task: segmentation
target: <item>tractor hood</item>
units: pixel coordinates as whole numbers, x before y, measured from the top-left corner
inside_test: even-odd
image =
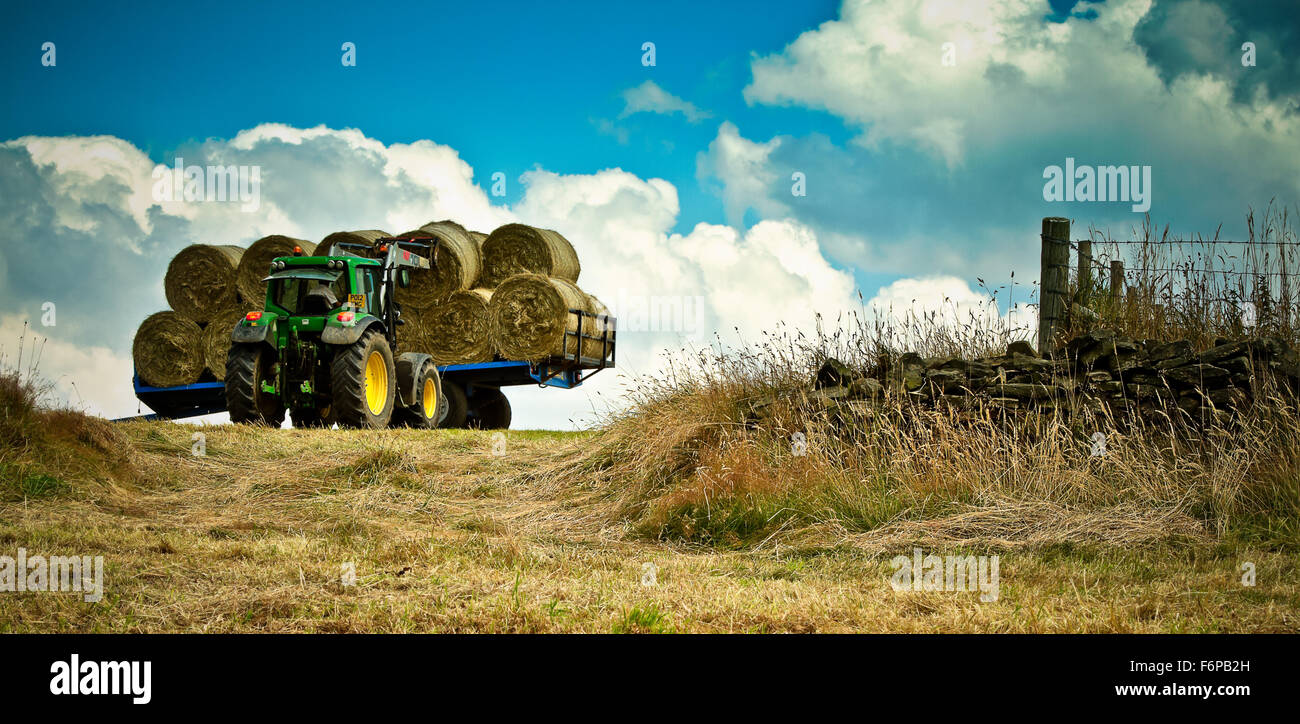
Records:
[[[291,267],[271,274],[261,281],[266,282],[282,279],[307,279],[331,282],[338,278],[340,272],[336,270],[330,270],[308,267],[295,268]]]

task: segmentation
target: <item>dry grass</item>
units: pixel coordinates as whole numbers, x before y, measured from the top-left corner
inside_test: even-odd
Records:
[[[0,504],[0,552],[103,554],[106,560],[105,600],[87,605],[76,594],[0,593],[0,631],[634,632],[1037,631],[1295,631],[1300,593],[1294,556],[1276,552],[1159,544],[1137,547],[1048,545],[1002,553],[1000,600],[982,604],[975,593],[896,593],[889,587],[889,557],[851,539],[836,545],[796,540],[735,551],[658,542],[628,533],[611,501],[575,478],[557,481],[544,474],[588,445],[590,434],[510,433],[506,456],[493,456],[490,432],[457,431],[361,433],[134,423],[118,425],[138,469],[127,485],[79,481],[61,495]],[[1260,583],[1252,589],[1239,585],[1241,561],[1257,563]],[[195,430],[206,433],[207,456],[195,457],[191,451]],[[656,586],[641,585],[642,564],[658,565]],[[355,565],[357,586],[341,585],[343,564]]]

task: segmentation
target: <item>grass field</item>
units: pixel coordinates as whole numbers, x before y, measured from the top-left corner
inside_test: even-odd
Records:
[[[74,593],[0,593],[0,631],[389,632],[658,632],[1033,631],[1164,632],[1293,631],[1300,627],[1300,588],[1295,553],[1216,541],[1155,540],[1136,546],[1061,543],[1000,550],[1000,597],[983,603],[977,592],[893,591],[891,556],[911,553],[908,545],[863,545],[852,535],[804,530],[728,547],[648,534],[626,519],[623,502],[571,470],[597,446],[599,433],[509,432],[504,447],[492,433],[467,431],[298,431],[226,426],[201,428],[165,423],[112,424],[72,418],[80,424],[50,427],[41,462],[10,455],[0,513],[0,553],[104,555],[105,599],[93,605]],[[43,465],[53,483],[23,482],[21,470]],[[1247,560],[1257,565],[1256,586],[1242,586],[1240,566]],[[195,456],[195,432],[205,435],[205,455]],[[355,585],[342,585],[346,563],[355,569]],[[642,579],[647,562],[657,567],[652,586]],[[940,555],[967,550],[947,545]]]

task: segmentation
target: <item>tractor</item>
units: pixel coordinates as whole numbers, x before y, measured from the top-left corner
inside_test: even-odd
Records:
[[[303,256],[299,247],[292,256],[276,258],[270,266],[264,310],[250,312],[233,329],[224,382],[226,403],[232,422],[258,422],[279,428],[287,412],[295,427],[383,428],[388,426],[437,427],[443,400],[440,377],[430,355],[401,349],[397,332],[403,323],[394,290],[410,284],[410,269],[430,269],[430,261],[412,251],[432,253],[436,239],[380,239],[374,247],[341,243],[332,256]]]

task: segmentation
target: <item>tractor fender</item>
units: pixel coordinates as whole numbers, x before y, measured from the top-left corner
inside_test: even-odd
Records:
[[[395,361],[398,394],[403,406],[409,406],[415,403],[417,396],[417,383],[416,376],[425,361],[431,361],[431,354],[415,352],[407,352],[398,355]]]
[[[384,328],[379,317],[369,316],[357,321],[355,325],[351,327],[328,325],[324,328],[321,334],[321,341],[326,344],[337,345],[349,345],[355,343],[371,326],[378,325],[380,330]]]
[[[235,343],[253,343],[266,342],[273,324],[267,324],[254,326],[241,322],[233,328],[231,335],[231,341]]]

